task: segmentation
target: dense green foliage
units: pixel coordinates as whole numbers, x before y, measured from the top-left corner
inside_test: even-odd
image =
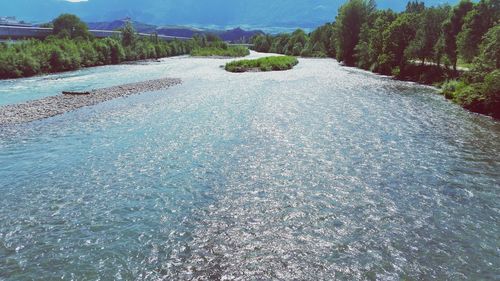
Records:
[[[461,30],[463,25],[464,19],[468,12],[472,10],[473,6],[472,2],[468,0],[463,0],[451,11],[448,19],[443,23],[443,27],[444,49],[446,54],[449,61],[453,66],[453,69],[456,70],[457,59],[457,36]]]
[[[159,58],[189,53],[195,45],[194,41],[183,42],[179,41],[165,42],[154,36],[150,38],[138,38],[135,32],[131,26],[126,26],[121,36],[117,37],[101,39],[95,39],[90,36],[86,27],[78,18],[70,15],[63,15],[53,21],[54,29],[59,32],[43,40],[29,40],[14,44],[0,44],[0,78],[13,78],[33,76],[39,74],[73,70],[85,67],[113,64],[118,64],[125,61]]]
[[[196,42],[196,47],[191,51],[191,55],[194,56],[208,57],[212,56],[223,57],[243,57],[249,55],[250,53],[247,47],[241,46],[231,46],[226,43],[220,39],[217,35],[213,34],[206,35],[196,35],[194,38],[194,42]]]
[[[419,1],[410,1],[405,12],[397,13],[390,10],[376,10],[374,0],[348,0],[340,9],[335,21],[320,27],[308,35],[300,29],[291,34],[269,35],[258,35],[252,39],[256,51],[309,57],[332,57],[350,66],[355,66],[383,74],[392,75],[399,79],[408,80],[430,84],[441,84],[448,80],[451,80],[444,88],[445,95],[469,109],[500,117],[499,90],[498,85],[500,61],[500,0],[479,0],[476,4],[468,0],[463,0],[453,7],[446,5],[426,8],[424,3]],[[469,71],[457,71],[458,61],[468,63]]]
[[[266,57],[258,59],[248,60],[244,60],[234,61],[226,64],[225,68],[227,71],[234,72],[260,71],[276,71],[287,70],[291,69],[298,64],[297,58],[289,56],[274,56],[272,57]]]
[[[74,38],[87,39],[91,37],[91,36],[85,23],[82,22],[77,16],[70,14],[62,14],[52,22],[53,31],[55,35],[61,38],[67,38],[76,39]]]
[[[256,35],[251,39],[251,43],[254,44],[254,50],[261,52],[267,52],[284,54],[292,56],[317,57],[321,57],[334,56],[335,54],[333,25],[329,24],[325,24],[308,35],[303,30],[298,29],[290,35],[291,34],[281,34],[276,36],[266,35]]]
[[[228,57],[243,57],[249,55],[250,53],[247,47],[239,46],[229,46],[225,45],[222,47],[198,47],[192,50],[191,53],[192,56],[200,56],[205,57],[209,56]]]
[[[472,62],[474,58],[478,55],[479,49],[478,47],[482,41],[482,39],[488,30],[494,26],[500,17],[500,1],[496,0],[491,1],[481,0],[471,11],[467,13],[463,20],[464,22],[460,31],[457,36],[457,45],[458,51],[463,59],[467,62]]]
[[[355,49],[359,42],[362,27],[370,20],[370,15],[375,9],[375,5],[373,1],[361,0],[350,0],[339,9],[339,13],[336,19],[335,34],[337,38],[336,43],[336,56],[339,61],[344,61],[346,65],[355,66]]]

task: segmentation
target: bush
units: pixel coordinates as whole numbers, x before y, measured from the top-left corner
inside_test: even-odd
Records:
[[[442,94],[448,99],[453,99],[455,95],[456,92],[459,91],[465,87],[466,87],[466,85],[463,81],[453,80],[449,80],[442,85]]]
[[[453,96],[453,101],[465,107],[465,108],[469,108],[479,102],[483,102],[484,100],[483,85],[479,83],[475,83],[477,84],[466,85],[456,90]]]
[[[395,77],[399,77],[401,73],[401,71],[399,67],[396,67],[391,70],[391,75]]]
[[[226,64],[225,69],[230,72],[243,72],[255,70],[266,71],[274,71],[287,70],[291,69],[298,64],[297,58],[288,56],[277,56],[273,57],[266,57],[258,59],[252,60],[244,60],[234,61]]]
[[[500,69],[498,69],[486,75],[483,86],[486,99],[489,103],[500,103]]]
[[[209,47],[200,48],[196,48],[191,51],[191,56],[201,56],[205,57],[210,56],[235,57],[242,57],[246,56],[250,54],[248,48],[241,46],[229,46],[225,43],[221,42],[222,44],[216,42],[213,46],[211,42]]]

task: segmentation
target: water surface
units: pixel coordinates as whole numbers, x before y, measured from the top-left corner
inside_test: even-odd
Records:
[[[166,58],[160,63],[103,67],[56,75],[0,82],[0,103],[7,104],[53,94],[66,87],[98,87],[168,76],[183,78],[184,84],[169,89],[115,100],[33,123],[0,129],[0,280],[66,279],[73,280],[341,280],[494,280],[500,277],[499,238],[500,124],[486,117],[469,113],[445,100],[431,88],[392,80],[354,69],[341,67],[331,59],[301,59],[296,69],[285,72],[232,74],[219,68],[226,60],[184,58]]]

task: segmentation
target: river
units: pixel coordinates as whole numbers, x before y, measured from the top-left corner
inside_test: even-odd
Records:
[[[0,280],[333,280],[494,280],[500,276],[499,228],[500,224],[500,123],[483,116],[470,113],[447,101],[432,88],[393,80],[352,68],[347,68],[330,59],[304,59],[292,70],[284,72],[232,74],[220,68],[227,60],[175,57],[147,63],[101,67],[60,74],[0,82],[0,104],[10,104],[55,94],[64,89],[98,88],[163,77],[182,78],[183,84],[169,89],[122,98],[36,122],[0,128]]]

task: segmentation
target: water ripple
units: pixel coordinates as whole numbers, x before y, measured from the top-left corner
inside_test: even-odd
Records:
[[[113,71],[130,71],[139,67],[154,75],[182,77],[184,84],[168,90],[119,99],[29,124],[0,128],[0,279],[13,280],[52,279],[93,280],[292,280],[495,280],[500,274],[499,246],[500,124],[487,118],[469,113],[446,101],[431,88],[380,77],[355,69],[340,67],[335,61],[322,59],[302,59],[295,69],[290,72],[230,74],[220,69],[221,60],[183,58],[168,59],[158,64],[114,67]],[[87,70],[91,84],[105,83],[107,67]],[[42,92],[54,88],[51,80],[37,79]],[[78,73],[61,79],[74,79],[68,85],[82,82]],[[12,82],[0,85],[11,90]]]

